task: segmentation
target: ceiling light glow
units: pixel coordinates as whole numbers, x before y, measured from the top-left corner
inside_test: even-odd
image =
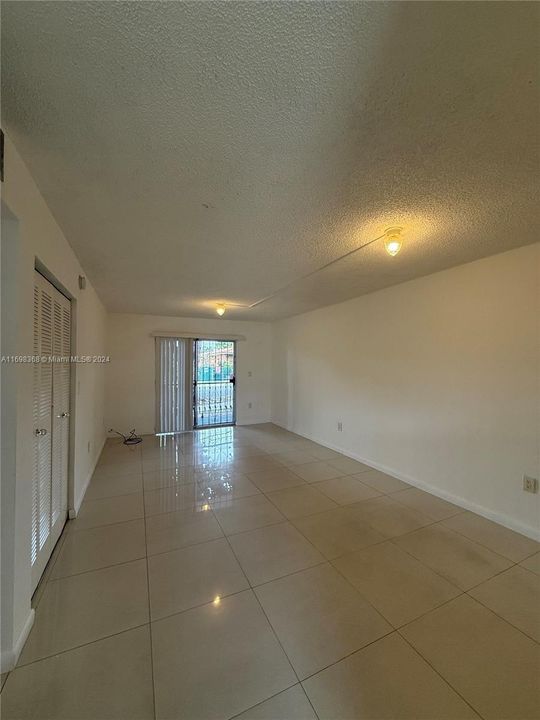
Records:
[[[219,303],[216,307],[216,311],[219,316],[223,316],[225,312],[225,306],[223,303]]]
[[[399,252],[402,246],[402,237],[401,239],[402,227],[390,227],[385,232],[385,249],[389,255],[394,256]]]

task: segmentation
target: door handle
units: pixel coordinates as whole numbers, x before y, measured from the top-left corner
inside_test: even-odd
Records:
[[[38,436],[42,436],[47,435],[47,431],[48,432],[46,428],[42,428],[40,429],[36,429],[35,431],[35,435]]]
[[[70,413],[68,412],[64,412],[59,415],[55,416],[58,418],[62,418],[69,417],[70,415]]]

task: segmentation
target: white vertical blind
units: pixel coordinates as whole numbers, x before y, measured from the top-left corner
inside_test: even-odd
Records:
[[[189,417],[189,393],[188,389],[190,372],[189,365],[189,345],[190,341],[182,338],[156,337],[156,433],[169,433],[182,432],[190,428]]]

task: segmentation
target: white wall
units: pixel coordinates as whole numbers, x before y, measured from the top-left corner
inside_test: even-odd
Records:
[[[274,323],[273,388],[273,421],[389,472],[529,534],[538,535],[540,511],[539,496],[522,492],[522,474],[540,478],[540,243],[451,269],[336,305]],[[343,432],[337,432],[337,421],[343,422]]]
[[[39,261],[73,299],[76,328],[74,350],[76,354],[104,354],[106,312],[90,284],[81,292],[78,287],[78,275],[84,273],[66,239],[52,216],[27,169],[10,140],[5,138],[5,180],[2,186],[2,199],[16,236],[17,249],[16,266],[6,270],[17,277],[17,290],[13,300],[17,318],[17,334],[12,352],[23,355],[33,355],[33,285],[35,264]],[[17,387],[16,406],[16,476],[2,477],[2,485],[14,485],[13,502],[2,506],[2,602],[2,633],[2,665],[10,665],[31,622],[30,601],[30,586],[31,493],[33,456],[32,389],[32,364],[18,364],[14,381]],[[73,366],[76,390],[71,415],[71,422],[74,429],[70,501],[71,509],[78,508],[105,438],[103,418],[105,374],[103,365],[87,364]],[[3,520],[8,517],[15,518],[15,534],[9,532]],[[11,587],[11,602],[7,593]]]
[[[205,333],[228,333],[245,336],[246,340],[237,343],[237,424],[268,422],[270,418],[271,398],[271,327],[269,323],[236,321],[223,318],[210,319],[165,317],[161,316],[110,313],[108,317],[108,338],[107,345],[110,362],[107,369],[106,418],[107,428],[114,428],[124,433],[134,427],[141,434],[153,433],[155,424],[155,341],[151,333],[157,331],[193,332],[195,337],[204,337]]]

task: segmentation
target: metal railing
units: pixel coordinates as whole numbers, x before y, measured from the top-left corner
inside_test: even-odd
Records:
[[[230,424],[234,422],[234,384],[228,380],[226,381],[207,381],[197,382],[195,386],[195,426],[199,428],[214,425]]]

